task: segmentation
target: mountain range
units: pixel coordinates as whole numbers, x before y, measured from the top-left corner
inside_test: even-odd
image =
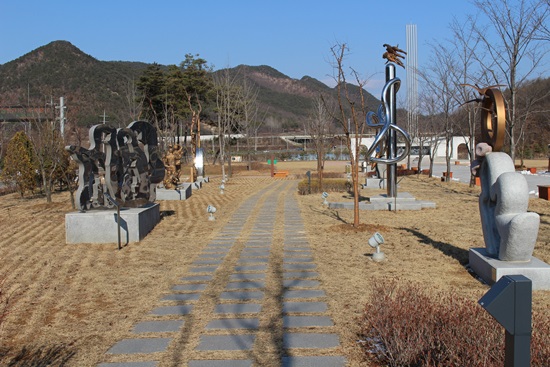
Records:
[[[76,119],[79,126],[90,126],[105,119],[114,126],[126,126],[133,118],[132,108],[135,108],[135,85],[143,71],[148,67],[147,63],[124,61],[101,61],[85,53],[67,41],[54,41],[0,66],[0,119],[2,119],[1,110],[7,106],[24,106],[51,105],[59,102],[59,97],[63,96],[68,110],[67,117]],[[315,97],[322,93],[335,102],[337,97],[336,88],[332,88],[312,77],[305,76],[298,80],[289,77],[269,66],[254,66],[240,65],[229,70],[248,79],[258,91],[259,113],[265,120],[270,120],[270,129],[302,130],[303,121],[310,116]],[[365,90],[366,102],[370,109],[375,110],[380,102]],[[357,86],[349,85],[351,92],[357,95],[359,91]]]

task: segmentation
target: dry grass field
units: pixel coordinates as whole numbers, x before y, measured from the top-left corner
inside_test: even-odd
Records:
[[[50,205],[41,197],[21,199],[16,193],[0,197],[0,273],[3,299],[9,301],[6,315],[0,327],[0,366],[96,366],[115,342],[127,336],[128,330],[148,312],[167,289],[186,273],[188,267],[212,238],[216,236],[238,206],[249,196],[267,188],[276,179],[269,178],[269,169],[266,165],[262,171],[237,171],[226,185],[225,195],[219,193],[219,168],[210,168],[211,181],[188,200],[177,202],[162,201],[160,205],[162,220],[142,242],[128,244],[118,251],[116,243],[65,245],[65,213],[72,211],[68,193],[56,193]],[[483,247],[477,200],[480,188],[454,182],[444,183],[424,176],[410,177],[401,180],[399,190],[409,192],[418,199],[434,201],[438,208],[419,211],[377,212],[361,212],[361,228],[352,228],[352,210],[330,210],[323,206],[319,195],[297,196],[324,290],[328,294],[330,311],[341,339],[343,352],[352,366],[370,366],[357,342],[358,325],[372,282],[383,282],[390,279],[420,283],[429,290],[459,293],[475,302],[490,288],[477,280],[467,269],[469,247]],[[534,255],[550,264],[550,202],[540,199],[531,199],[529,209],[541,216],[541,227]],[[380,264],[369,259],[372,251],[366,242],[375,230],[385,237],[383,249],[388,259]],[[536,291],[533,296],[533,311],[550,314],[550,291]],[[300,175],[315,168],[315,162],[301,163],[280,162],[276,168]],[[207,221],[205,209],[209,203],[218,208],[217,221]],[[332,193],[330,200],[349,200],[346,194]],[[326,169],[343,172],[342,165],[330,162]],[[363,190],[363,196],[377,193]]]

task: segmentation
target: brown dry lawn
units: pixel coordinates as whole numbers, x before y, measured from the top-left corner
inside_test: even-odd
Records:
[[[266,166],[264,172],[240,171],[227,183],[224,196],[219,194],[220,175],[212,174],[211,181],[185,202],[161,202],[162,221],[142,242],[129,244],[118,252],[116,244],[95,244],[65,245],[64,215],[71,210],[68,193],[56,193],[52,204],[46,204],[44,198],[19,198],[17,193],[0,197],[0,275],[3,279],[2,296],[9,296],[9,310],[0,328],[1,348],[0,365],[21,366],[38,366],[46,360],[53,366],[92,366],[104,360],[105,352],[116,342],[128,336],[129,329],[156,305],[160,297],[186,273],[188,267],[211,239],[215,237],[227,222],[231,214],[246,198],[273,183]],[[422,283],[429,290],[458,292],[475,302],[489,289],[467,271],[468,248],[483,246],[477,203],[479,188],[453,182],[447,183],[421,176],[404,178],[398,190],[409,192],[417,198],[436,202],[438,208],[419,211],[377,212],[361,212],[361,228],[355,229],[348,224],[352,222],[352,210],[330,210],[325,208],[319,195],[297,196],[323,286],[329,298],[329,308],[342,342],[341,352],[347,357],[350,366],[369,366],[357,344],[360,318],[369,293],[369,284],[393,278]],[[534,255],[550,264],[550,202],[531,198],[529,210],[541,215],[541,227]],[[386,243],[382,246],[388,261],[376,264],[369,257],[373,250],[365,243],[375,230],[383,233]],[[533,311],[549,314],[550,292],[538,291],[533,294]],[[279,162],[278,169],[300,174],[315,168],[315,162],[303,163]],[[218,208],[217,222],[206,221],[205,208],[210,203]],[[331,163],[326,168],[343,173],[342,163]],[[331,200],[349,200],[345,194],[332,193]],[[368,196],[378,192],[363,190],[361,195]]]

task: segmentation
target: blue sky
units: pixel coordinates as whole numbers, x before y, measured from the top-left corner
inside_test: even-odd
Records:
[[[377,80],[383,80],[384,61],[381,57],[384,43],[398,44],[404,49],[406,45],[406,24],[416,24],[418,32],[419,67],[429,56],[429,44],[450,37],[449,25],[453,18],[463,19],[465,15],[475,13],[475,8],[469,1],[413,0],[376,1],[368,0],[232,0],[169,0],[163,1],[121,0],[70,1],[66,0],[0,0],[0,64],[11,61],[39,47],[56,40],[69,41],[84,52],[100,60],[108,61],[117,60],[179,65],[186,53],[199,54],[217,69],[245,64],[250,65],[268,65],[293,78],[308,75],[326,82],[330,80],[332,73],[330,47],[337,43],[348,43],[351,53],[346,63],[365,76],[371,76],[371,90],[378,88]]]

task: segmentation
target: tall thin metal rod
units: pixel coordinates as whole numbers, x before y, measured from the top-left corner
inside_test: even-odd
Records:
[[[387,197],[397,197],[397,163],[391,163],[387,165],[388,180],[387,191]],[[395,129],[389,129],[387,136],[387,155],[388,160],[392,160],[396,158],[397,154],[397,135]],[[386,117],[391,125],[395,125],[396,119],[396,94],[395,85],[392,84],[389,91],[389,116]],[[396,77],[395,65],[393,63],[389,63],[386,67],[386,83],[392,80]]]

